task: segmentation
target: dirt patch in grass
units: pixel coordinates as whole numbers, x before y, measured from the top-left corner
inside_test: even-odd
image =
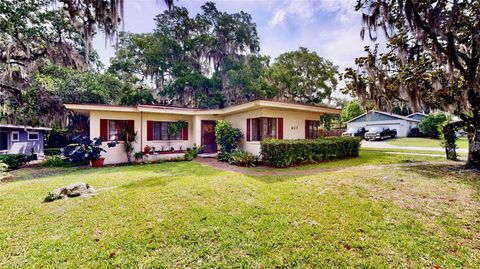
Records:
[[[39,178],[52,176],[65,174],[82,169],[85,169],[86,167],[59,168],[44,167],[40,165],[33,166],[23,167],[16,170],[10,171],[10,177],[4,181],[9,182],[7,181],[28,180]]]

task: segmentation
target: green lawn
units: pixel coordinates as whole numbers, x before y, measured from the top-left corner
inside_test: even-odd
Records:
[[[360,166],[371,165],[385,165],[397,163],[416,162],[421,162],[426,161],[437,162],[446,161],[446,157],[439,157],[419,156],[413,155],[416,153],[429,154],[442,155],[444,152],[432,151],[415,151],[407,150],[409,151],[387,149],[368,148],[362,149],[358,158],[353,158],[341,160],[324,162],[316,164],[310,164],[287,168],[281,168],[277,171],[303,170],[318,169],[329,169]],[[258,167],[248,168],[248,169],[254,171],[267,171],[273,168]],[[388,154],[384,152],[398,152],[415,153],[410,155],[402,155]]]
[[[377,162],[371,155],[362,153],[364,165],[306,176],[284,176],[256,177],[218,170],[195,163],[188,162],[116,167],[68,169],[28,169],[15,173],[21,180],[0,184],[0,268],[240,268],[326,268],[452,268],[456,267],[475,268],[480,264],[480,182],[478,174],[449,165],[413,167],[382,167],[369,165]],[[42,204],[42,199],[48,191],[78,181],[86,182],[101,190],[95,197],[66,199]],[[353,160],[343,161],[344,167],[352,164]],[[398,156],[397,162],[402,162],[403,156]]]
[[[386,141],[389,144],[397,146],[406,147],[442,147],[440,143],[440,140],[436,139],[426,138],[421,138],[406,137],[402,138],[390,139]],[[462,137],[457,140],[457,147],[460,148],[465,148],[465,150],[468,146],[468,141],[466,137]]]

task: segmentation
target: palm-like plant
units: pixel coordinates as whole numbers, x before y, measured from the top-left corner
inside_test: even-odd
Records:
[[[133,126],[127,125],[126,126],[122,134],[125,139],[125,140],[123,144],[124,153],[125,151],[127,158],[127,160],[130,164],[131,160],[132,154],[134,150],[134,144],[136,143],[137,139],[137,132],[135,131],[134,130]]]

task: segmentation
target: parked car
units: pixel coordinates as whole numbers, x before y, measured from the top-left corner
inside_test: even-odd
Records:
[[[361,128],[350,128],[344,132],[343,131],[342,136],[359,136],[363,137],[366,132],[365,128],[363,127],[359,127]]]
[[[390,130],[389,128],[385,127],[372,127],[371,129],[366,132],[364,136],[367,141],[370,140],[383,140],[386,138],[395,138],[397,135],[397,131],[394,129]]]

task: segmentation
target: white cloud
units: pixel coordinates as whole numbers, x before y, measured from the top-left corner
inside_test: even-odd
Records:
[[[274,27],[289,19],[294,23],[301,24],[305,24],[312,23],[319,20],[324,15],[334,14],[335,20],[341,24],[347,24],[352,22],[357,17],[357,13],[354,8],[355,4],[355,0],[279,0],[274,2],[274,6],[278,7],[269,22],[269,27]]]
[[[282,10],[278,10],[277,12],[276,10],[274,17],[269,21],[269,25],[270,27],[274,27],[279,24],[283,22],[286,16],[286,12]]]
[[[275,2],[275,6],[281,8],[277,8],[273,16],[269,22],[269,27],[274,27],[284,22],[287,18],[291,19],[295,22],[299,23],[310,22],[315,14],[316,7],[319,3],[314,1],[308,0],[304,0],[286,1],[284,0]]]

